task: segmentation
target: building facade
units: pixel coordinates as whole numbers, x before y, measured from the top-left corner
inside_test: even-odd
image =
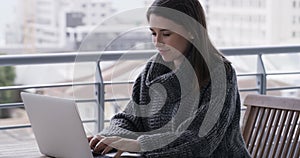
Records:
[[[6,45],[23,45],[26,47],[63,47],[68,44],[67,38],[67,27],[87,26],[91,26],[96,25],[101,20],[111,15],[114,11],[111,6],[111,2],[108,0],[73,0],[75,1],[67,0],[68,1],[60,0],[23,0],[18,2],[16,9],[17,19],[15,19],[14,24],[11,24],[6,27]]]
[[[219,0],[204,0],[208,21],[208,30],[214,42],[217,46],[238,46],[261,45],[284,44],[299,43],[300,37],[300,0],[289,0],[285,1],[277,0],[231,0],[227,1]]]

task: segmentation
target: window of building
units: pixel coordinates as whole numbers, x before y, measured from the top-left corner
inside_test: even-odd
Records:
[[[235,6],[236,4],[235,0],[232,0],[231,2],[232,4],[230,5]]]
[[[292,35],[293,38],[296,37],[296,32],[294,31],[293,30]]]
[[[293,3],[293,8],[296,8],[296,1],[294,0]]]
[[[262,23],[266,22],[266,17],[267,16],[263,15],[258,16],[260,17],[260,23]]]
[[[42,44],[43,42],[43,40],[41,39],[36,40],[38,41],[38,43]]]
[[[253,15],[253,22],[255,23],[259,23],[258,18],[260,17],[257,15]]]
[[[266,7],[266,1],[265,0],[261,0],[262,7]]]
[[[262,36],[265,37],[266,35],[266,31],[264,30],[262,30]]]
[[[296,16],[294,15],[293,17],[292,24],[296,24]]]

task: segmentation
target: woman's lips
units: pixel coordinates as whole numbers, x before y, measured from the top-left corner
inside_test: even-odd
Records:
[[[157,50],[161,53],[166,53],[171,50],[169,49],[159,49]]]

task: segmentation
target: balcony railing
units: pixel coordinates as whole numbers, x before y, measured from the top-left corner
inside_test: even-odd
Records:
[[[0,91],[15,90],[24,90],[36,88],[50,88],[78,86],[95,86],[95,98],[87,99],[79,99],[75,102],[95,102],[97,105],[97,114],[95,119],[83,120],[83,122],[92,122],[96,123],[96,130],[99,131],[103,129],[104,123],[110,121],[104,119],[104,106],[105,102],[110,102],[127,100],[130,98],[112,98],[114,99],[105,98],[105,86],[117,84],[132,84],[134,81],[121,81],[117,82],[105,81],[103,79],[100,63],[105,61],[128,60],[144,60],[148,59],[156,53],[153,49],[148,51],[122,51],[106,52],[99,55],[99,52],[71,53],[36,54],[26,55],[6,55],[0,56],[0,66],[32,65],[50,64],[69,63],[79,62],[86,63],[84,62],[94,63],[97,68],[96,71],[95,82],[73,82],[50,84],[36,84],[30,85],[10,86],[0,87]],[[238,77],[251,76],[256,78],[256,86],[252,88],[240,88],[240,92],[256,92],[261,94],[265,94],[269,91],[274,91],[292,89],[300,89],[300,86],[296,86],[272,87],[267,87],[267,76],[288,75],[296,75],[300,74],[300,67],[298,71],[289,72],[267,73],[263,56],[271,54],[295,54],[300,53],[300,46],[271,46],[269,47],[255,47],[233,48],[223,48],[219,50],[226,56],[255,56],[257,61],[256,72],[252,73],[246,73],[238,74]],[[19,102],[15,103],[10,103],[0,104],[0,109],[24,107],[23,102]],[[4,130],[30,127],[29,124],[22,125],[0,126],[0,130]],[[75,60],[79,57],[80,55],[80,60]]]

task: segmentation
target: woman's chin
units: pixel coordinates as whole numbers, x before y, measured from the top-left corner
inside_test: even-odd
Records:
[[[161,55],[163,60],[166,62],[172,62],[174,60],[172,58],[165,56]]]

